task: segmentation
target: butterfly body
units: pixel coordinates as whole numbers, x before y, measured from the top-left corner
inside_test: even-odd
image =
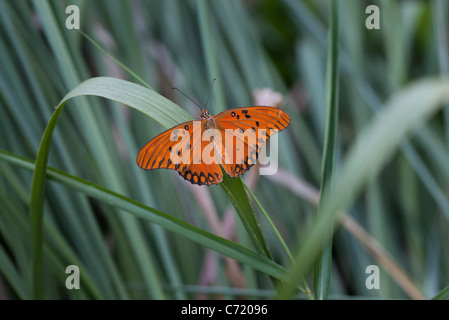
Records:
[[[213,117],[209,114],[208,110],[204,109],[202,109],[200,115],[197,119],[200,120],[205,120],[207,121],[203,121],[202,126],[203,124],[206,129],[215,128],[216,126],[215,121]]]
[[[142,169],[150,170],[163,168],[176,170],[185,179],[196,185],[207,185],[218,184],[224,178],[220,165],[228,175],[235,178],[247,171],[255,164],[261,147],[271,135],[286,128],[289,124],[290,118],[286,112],[274,107],[255,106],[251,107],[229,109],[212,117],[206,109],[202,109],[197,120],[182,123],[160,134],[147,143],[140,151],[137,158],[137,163]]]

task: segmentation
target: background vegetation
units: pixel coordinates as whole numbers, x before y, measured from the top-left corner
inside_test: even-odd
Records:
[[[449,93],[447,82],[418,82],[424,78],[445,75],[449,70],[447,17],[449,4],[445,1],[378,1],[340,0],[332,11],[332,1],[269,0],[251,1],[156,0],[134,1],[108,0],[87,1],[12,1],[0,0],[0,299],[34,298],[32,263],[35,221],[29,218],[33,166],[46,125],[63,97],[85,80],[102,75],[140,83],[79,32],[65,28],[66,6],[73,3],[80,7],[81,29],[110,54],[148,83],[155,91],[183,107],[192,116],[197,117],[197,107],[171,89],[174,85],[204,104],[212,78],[217,79],[208,108],[212,114],[230,108],[255,104],[255,89],[269,88],[284,95],[283,109],[291,115],[291,125],[279,135],[280,170],[275,176],[259,176],[251,171],[243,178],[260,203],[251,200],[274,263],[263,257],[252,242],[245,225],[233,209],[232,196],[246,197],[243,189],[226,193],[222,187],[194,187],[169,170],[143,171],[135,164],[138,149],[170,123],[162,116],[151,118],[114,100],[83,96],[70,99],[61,113],[51,140],[48,163],[51,168],[45,188],[43,230],[43,286],[40,295],[48,299],[171,299],[274,298],[277,292],[271,277],[291,280],[304,288],[303,275],[312,293],[281,291],[281,297],[310,298],[448,298],[449,277],[448,225],[449,213],[449,108],[436,112]],[[331,89],[338,93],[337,134],[329,137],[335,141],[334,192],[321,207],[323,219],[316,220],[319,188],[322,181],[321,164],[326,131],[327,98]],[[332,221],[336,227],[327,257],[332,257],[330,268],[314,268],[323,277],[314,280],[312,266],[318,254],[315,229],[328,236]],[[365,29],[365,7],[371,3],[380,6],[381,30]],[[81,268],[81,290],[67,290],[65,267],[75,264]],[[380,290],[368,290],[365,284],[367,265],[380,266]],[[263,214],[268,213],[294,256],[295,265]],[[328,58],[330,30],[339,44]],[[202,233],[199,229],[239,243],[239,247]],[[321,280],[329,281],[329,289],[313,288]],[[339,72],[333,79],[327,70],[330,64]],[[166,108],[165,115],[182,117],[181,110],[170,115]],[[338,17],[339,24],[330,24],[331,16]],[[165,111],[158,99],[155,104]]]

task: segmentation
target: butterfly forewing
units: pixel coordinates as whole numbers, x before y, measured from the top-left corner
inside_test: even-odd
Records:
[[[287,127],[290,121],[289,115],[281,109],[273,107],[257,106],[249,107],[230,109],[218,114],[214,117],[220,124],[227,128],[242,128],[243,130],[254,128],[255,130],[260,129],[276,129],[281,131]]]
[[[140,151],[137,158],[137,164],[142,168],[147,170],[160,169],[172,169],[177,171],[185,179],[194,184],[205,185],[218,184],[223,178],[221,170],[218,163],[206,165],[201,160],[202,152],[206,144],[200,142],[204,128],[202,123],[205,119],[201,121],[192,121],[183,123],[168,130],[155,137],[144,146]]]
[[[186,157],[188,153],[183,151],[188,149],[189,145],[191,145],[192,136],[193,129],[192,122],[185,122],[170,129],[160,134],[147,143],[138,153],[137,164],[142,168],[148,170],[163,168],[173,169],[179,171],[183,171],[183,165],[182,161],[175,161],[180,157]]]
[[[204,124],[206,120],[202,120],[199,134],[192,136],[192,146],[191,151],[190,162],[187,166],[186,170],[178,173],[186,180],[187,180],[193,184],[204,185],[208,185],[217,184],[222,181],[223,175],[220,167],[217,161],[213,162],[209,161],[205,162],[204,155],[206,154],[204,151],[208,144],[207,141],[201,141],[204,131]]]
[[[222,130],[226,131],[227,135],[226,143],[231,135],[235,143],[229,144],[225,144],[224,154],[228,155],[233,154],[229,157],[233,161],[224,161],[223,167],[229,176],[236,177],[242,174],[251,168],[256,162],[258,158],[260,149],[266,142],[271,135],[286,128],[289,124],[290,118],[287,113],[277,108],[269,107],[258,106],[254,107],[238,108],[225,111],[215,116],[216,120],[216,125]]]

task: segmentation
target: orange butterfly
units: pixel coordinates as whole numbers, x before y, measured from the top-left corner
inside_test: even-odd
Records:
[[[247,171],[255,164],[261,147],[271,135],[286,128],[290,121],[289,114],[277,108],[265,106],[253,106],[227,110],[212,117],[207,110],[202,108],[200,115],[196,120],[182,123],[160,134],[147,143],[139,152],[137,158],[137,163],[142,169],[150,170],[163,168],[176,170],[185,179],[196,185],[209,185],[221,183],[223,176],[220,164],[228,175],[235,178]]]

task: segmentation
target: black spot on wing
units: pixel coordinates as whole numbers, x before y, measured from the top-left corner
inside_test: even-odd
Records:
[[[193,172],[189,169],[188,169],[183,172],[178,172],[180,176],[181,176],[186,180],[193,184],[200,185],[210,185],[219,183],[221,181],[219,173],[209,173],[207,175],[203,172],[198,173],[194,172]]]

